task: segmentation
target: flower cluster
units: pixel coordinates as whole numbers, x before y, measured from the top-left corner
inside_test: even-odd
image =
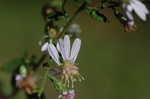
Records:
[[[80,5],[73,14],[70,14],[65,7],[66,4],[70,4],[69,0],[49,0],[49,2],[45,4],[42,8],[42,15],[45,22],[44,31],[44,37],[40,40],[39,44],[43,53],[42,57],[37,60],[37,56],[33,57],[26,55],[10,62],[13,68],[12,69],[13,75],[12,80],[14,81],[12,84],[14,88],[19,89],[23,89],[27,95],[31,98],[36,96],[41,99],[46,99],[40,97],[44,96],[44,88],[46,84],[47,79],[49,79],[53,85],[54,88],[60,93],[58,99],[75,99],[75,95],[74,86],[75,82],[80,82],[84,80],[84,77],[80,74],[80,70],[78,66],[77,67],[75,62],[79,53],[81,47],[81,43],[80,34],[82,32],[78,24],[73,24],[73,20],[84,10],[90,17],[98,22],[108,22],[109,20],[107,16],[103,12],[105,8],[112,9],[113,13],[117,19],[124,27],[125,31],[134,31],[136,28],[134,13],[142,20],[145,21],[147,20],[147,16],[149,12],[147,8],[143,2],[139,0],[82,0],[73,0],[76,5]],[[41,68],[43,75],[40,84],[42,86],[38,86],[38,80],[37,78]],[[56,63],[56,66],[50,66],[52,61]],[[50,59],[47,60],[47,56],[50,56]],[[9,70],[10,63],[7,68]],[[14,65],[15,62],[15,67]]]
[[[123,7],[126,17],[127,15],[128,22],[126,26],[125,27],[126,31],[134,30],[136,26],[134,21],[133,12],[135,12],[140,19],[144,21],[148,20],[147,19],[147,14],[148,16],[149,12],[145,5],[139,0],[129,0],[125,2],[124,1],[122,7]]]

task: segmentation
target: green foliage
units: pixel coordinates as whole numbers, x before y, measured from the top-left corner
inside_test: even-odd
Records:
[[[67,17],[64,12],[59,11],[55,11],[57,12],[49,13],[47,17],[48,17],[49,20],[55,20],[53,21],[57,20],[55,21],[65,19]]]
[[[50,74],[49,73],[48,78],[52,83],[54,87],[57,91],[61,93],[68,90],[60,80],[59,80],[55,77]]]
[[[104,8],[102,9],[107,8],[111,8],[118,7],[122,4],[120,2],[110,1],[109,2],[107,1],[102,0],[101,3],[101,8]]]
[[[85,2],[89,4],[92,3],[92,0],[84,0]]]
[[[3,64],[1,69],[5,72],[14,72],[18,67],[24,63],[24,59],[22,58],[16,58],[12,60],[11,60],[4,64]]]
[[[21,65],[19,69],[19,72],[22,76],[26,76],[27,74],[27,69],[25,65]]]
[[[0,81],[0,92],[1,92],[6,95],[10,95],[11,94],[13,89],[10,87],[11,86],[3,82],[2,84]]]
[[[99,22],[107,22],[107,18],[104,14],[100,13],[100,9],[96,8],[86,8],[86,10],[92,18]]]
[[[63,1],[64,0],[50,0],[49,4],[50,4],[51,7],[60,9],[61,7],[62,9]]]

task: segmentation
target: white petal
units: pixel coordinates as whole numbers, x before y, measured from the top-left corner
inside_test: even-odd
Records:
[[[64,53],[67,60],[69,59],[70,53],[70,37],[67,35],[65,35],[64,38]]]
[[[134,11],[133,10],[133,8],[130,4],[126,6],[127,8],[126,9],[130,12]]]
[[[43,52],[48,50],[48,43],[45,43],[41,48],[42,53]]]
[[[71,51],[70,61],[74,63],[76,59],[80,49],[81,45],[81,40],[80,39],[76,39],[73,43]]]
[[[61,53],[60,43],[58,41],[57,44],[57,50]]]
[[[130,21],[128,21],[128,25],[133,26],[134,26],[135,22],[134,24],[134,20]]]
[[[52,59],[59,65],[61,64],[59,60],[59,56],[57,50],[53,44],[49,44],[48,51]]]
[[[144,4],[139,1],[135,1],[137,2],[134,2],[131,4],[134,9],[135,13],[144,21],[146,21],[146,16],[148,13],[148,11]]]
[[[59,39],[59,47],[58,48],[62,56],[63,60],[66,60],[64,47],[64,43],[62,39]]]
[[[139,7],[140,5],[140,7],[143,11],[145,14],[149,14],[149,11],[143,3],[139,1],[140,2],[136,2]]]

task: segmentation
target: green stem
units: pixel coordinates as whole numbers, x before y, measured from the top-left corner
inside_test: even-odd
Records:
[[[49,69],[46,69],[45,73],[43,77],[43,81],[42,82],[41,87],[38,94],[39,96],[39,98],[42,94],[45,88],[46,83],[47,81],[47,77],[49,73]]]
[[[49,73],[48,78],[51,82],[53,87],[55,88],[57,92],[61,93],[68,90],[69,89],[65,87],[63,83],[54,76],[50,74]]]
[[[78,8],[74,14],[68,21],[64,27],[63,31],[59,34],[57,38],[59,38],[63,35],[64,35],[66,30],[68,27],[72,22],[79,14],[82,10],[83,11],[87,4],[86,2],[83,2],[79,8]]]

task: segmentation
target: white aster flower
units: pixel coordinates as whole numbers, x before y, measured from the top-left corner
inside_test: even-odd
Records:
[[[81,40],[78,38],[74,40],[76,41],[74,41],[71,49],[70,37],[67,35],[65,35],[64,39],[59,39],[59,42],[57,44],[57,49],[54,44],[50,43],[49,46],[47,47],[47,44],[44,45],[42,49],[45,50],[47,50],[47,48],[49,49],[48,50],[49,53],[53,60],[59,65],[64,64],[60,62],[59,57],[60,57],[58,53],[58,52],[62,55],[63,61],[64,63],[73,64],[74,64],[79,52],[81,45]]]
[[[73,83],[76,81],[81,81],[83,77],[80,74],[78,70],[80,69],[74,65],[76,59],[78,55],[81,45],[81,40],[78,38],[75,39],[71,48],[71,45],[70,38],[67,34],[66,36],[65,34],[64,39],[59,39],[56,48],[54,44],[50,43],[48,47],[48,51],[51,57],[57,64],[57,65],[62,66],[61,71],[62,69],[61,75],[62,81],[63,79],[66,86],[67,84],[69,88],[70,84],[70,80],[71,82],[71,84],[73,88]],[[63,61],[63,62],[60,61],[60,57],[58,53],[60,53],[62,57]]]
[[[143,20],[144,21],[146,21],[147,17],[146,17],[149,13],[149,12],[145,5],[139,0],[128,0],[130,1],[126,2],[123,3],[123,7],[125,11],[125,13],[129,21],[129,25],[134,25],[134,18],[132,14],[133,14],[133,10],[137,15],[137,16]]]

